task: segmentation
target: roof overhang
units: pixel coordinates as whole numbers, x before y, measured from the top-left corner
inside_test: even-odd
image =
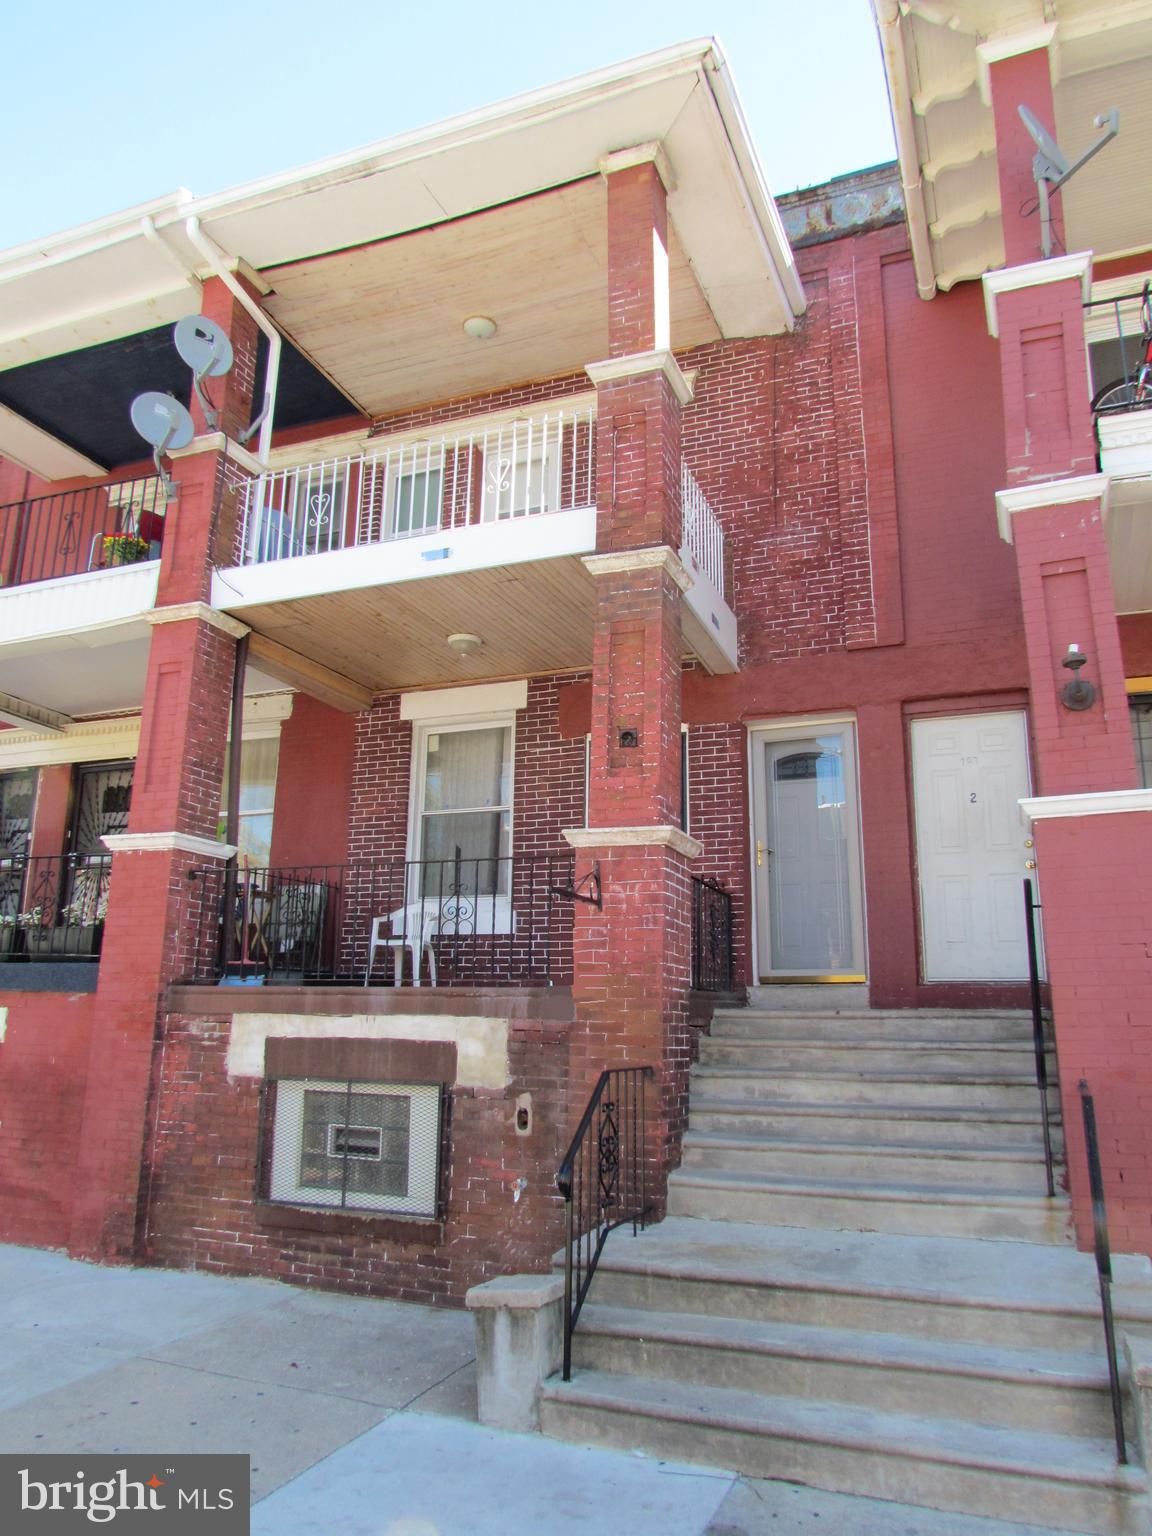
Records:
[[[924,298],[1004,263],[1004,249],[989,72],[996,59],[1039,48],[1047,49],[1053,83],[1056,138],[1070,155],[1085,149],[1096,135],[1093,116],[1116,106],[1121,111],[1120,137],[1062,190],[1067,249],[1093,251],[1097,260],[1149,247],[1146,200],[1136,192],[1147,183],[1147,105],[1152,77],[1152,0],[872,0],[881,38],[919,291]]]
[[[442,226],[598,175],[602,157],[637,144],[659,143],[673,171],[669,210],[677,241],[721,336],[758,336],[791,328],[805,301],[783,225],[763,178],[725,59],[714,41],[683,44],[358,150],[206,198],[183,192],[0,254],[0,371],[147,330],[196,309],[206,268],[185,227],[193,217],[212,241],[267,288],[275,286],[276,269]],[[289,336],[298,320],[289,297],[270,305]]]

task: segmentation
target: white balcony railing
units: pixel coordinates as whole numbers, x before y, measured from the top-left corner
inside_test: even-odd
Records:
[[[682,462],[682,488],[683,544],[720,595],[725,595],[725,571],[724,532],[688,465]]]
[[[382,445],[378,451],[278,470],[248,482],[242,511],[240,564],[255,564],[408,538],[445,529],[595,506],[595,412],[590,407],[576,411],[557,411],[503,422],[464,433]]]

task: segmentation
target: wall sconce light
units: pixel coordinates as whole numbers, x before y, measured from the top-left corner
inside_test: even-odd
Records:
[[[1086,664],[1087,658],[1076,644],[1070,644],[1066,655],[1062,661],[1062,665],[1073,673],[1071,680],[1065,684],[1061,692],[1061,701],[1068,710],[1077,712],[1089,709],[1096,700],[1096,689],[1092,683],[1080,677],[1080,669]]]
[[[448,635],[446,642],[448,646],[458,657],[470,657],[480,649],[483,643],[482,638],[474,634],[461,632]]]

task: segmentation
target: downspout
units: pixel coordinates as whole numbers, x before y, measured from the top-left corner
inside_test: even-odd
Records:
[[[227,267],[225,253],[202,231],[198,217],[192,216],[186,220],[185,229],[188,239],[203,256],[213,272],[253,319],[268,339],[269,349],[265,386],[265,405],[260,431],[258,458],[263,466],[267,467],[270,451],[282,345],[280,333],[260,305],[256,303]]]
[[[919,296],[925,300],[931,299],[937,291],[937,286],[915,135],[914,117],[909,88],[899,0],[871,0],[879,30],[896,138],[902,186]]]

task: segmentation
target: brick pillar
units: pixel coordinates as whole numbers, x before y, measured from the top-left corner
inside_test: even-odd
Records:
[[[662,1210],[665,1179],[685,1117],[690,1033],[686,1015],[690,977],[690,860],[700,848],[679,830],[681,687],[681,598],[688,579],[681,564],[680,411],[691,394],[668,347],[667,221],[664,184],[657,163],[625,151],[606,160],[609,273],[609,359],[587,367],[598,389],[597,554],[586,561],[597,585],[588,829],[567,834],[578,850],[578,877],[600,862],[604,908],[577,906],[574,948],[574,993],[577,1021],[572,1041],[570,1120],[578,1120],[597,1075],[607,1065],[651,1065],[658,1075],[648,1094],[650,1190]]]
[[[997,167],[1006,266],[1037,260],[1041,257],[1040,219],[1036,204],[1036,185],[1031,167],[1037,149],[1018,112],[1019,105],[1026,105],[1055,136],[1055,112],[1048,48],[1036,48],[990,61],[988,72],[996,140]],[[1060,193],[1051,197],[1053,253],[1065,250]]]
[[[1011,517],[1025,630],[1037,788],[1044,796],[1136,787],[1137,779],[1115,604],[1099,496],[1064,504],[1021,506]],[[1061,664],[1073,644],[1089,658],[1080,675],[1097,689],[1096,703],[1086,711],[1069,711],[1061,701],[1061,693],[1074,674]],[[1045,488],[1035,486],[1024,497],[1002,492],[1001,503],[1042,500]],[[1085,486],[1095,487],[1095,476]]]
[[[181,929],[195,867],[218,862],[222,846],[215,842],[227,741],[236,634],[244,628],[206,608],[213,547],[231,547],[233,509],[221,439],[207,434],[175,465],[179,499],[168,507],[158,599],[149,658],[128,831],[115,841],[80,1138],[70,1249],[79,1255],[110,1260],[132,1258],[137,1251],[150,1081],[167,983],[185,971],[193,935]],[[228,326],[238,357],[254,356],[254,325],[241,307],[222,303],[222,285],[209,283],[204,308]],[[230,377],[208,385],[214,402],[225,401],[224,421],[247,420],[248,407]]]

